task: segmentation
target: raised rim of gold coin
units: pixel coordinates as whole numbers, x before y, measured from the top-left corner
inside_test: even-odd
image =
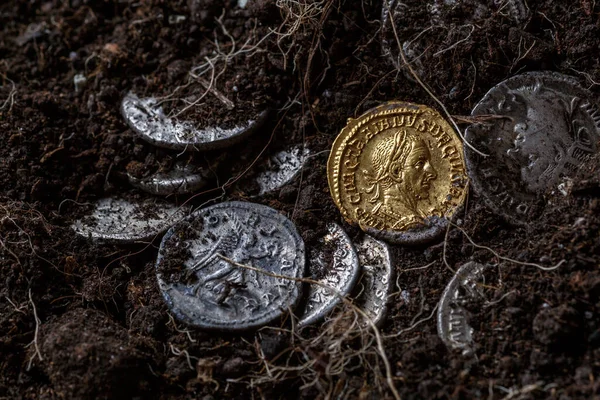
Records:
[[[327,170],[329,186],[334,202],[348,222],[359,225],[362,230],[379,238],[395,243],[413,244],[431,241],[440,235],[447,226],[448,222],[462,207],[468,191],[468,183],[461,140],[447,121],[436,111],[426,106],[405,102],[391,101],[374,108],[355,119],[350,118],[334,142],[328,161]]]

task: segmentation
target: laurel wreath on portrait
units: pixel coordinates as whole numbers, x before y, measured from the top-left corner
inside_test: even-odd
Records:
[[[395,163],[400,163],[400,165],[404,165],[411,149],[407,144],[411,136],[404,128],[395,133],[390,155],[385,161],[378,171],[372,172],[366,169],[362,170],[364,176],[367,184],[366,193],[374,195],[367,200],[372,204],[377,203],[381,197],[381,190],[380,186],[382,182],[392,179],[390,172],[391,166]]]

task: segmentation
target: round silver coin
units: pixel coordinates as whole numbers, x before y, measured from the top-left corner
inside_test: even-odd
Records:
[[[171,170],[167,171],[160,171],[147,177],[138,178],[128,173],[129,182],[135,187],[149,193],[162,196],[166,196],[176,194],[185,194],[194,192],[205,186],[209,180],[209,172],[201,168],[188,163],[175,163]]]
[[[389,249],[386,244],[373,238],[366,234],[362,240],[354,244],[362,271],[361,277],[356,286],[355,291],[354,304],[361,309],[376,326],[381,323],[385,317],[387,309],[387,300],[392,287],[393,277],[393,269]]]
[[[321,239],[322,247],[310,261],[309,267],[312,277],[323,286],[313,284],[309,286],[305,307],[300,313],[299,326],[306,326],[317,322],[325,317],[341,300],[340,296],[346,296],[352,291],[359,276],[360,268],[358,256],[350,239],[341,227],[334,223],[329,223],[327,227],[328,233]]]
[[[486,266],[473,262],[468,262],[460,267],[448,284],[445,289],[440,300],[437,312],[437,323],[438,335],[448,348],[462,350],[463,355],[468,355],[472,353],[473,349],[473,341],[472,336],[473,330],[469,323],[470,313],[464,306],[467,303],[482,297],[478,290],[477,284],[483,281],[483,272]]]
[[[464,147],[467,170],[475,190],[483,196],[490,208],[514,224],[526,224],[538,217],[545,207],[544,194],[555,189],[560,191],[561,185],[598,151],[598,141],[600,137],[600,113],[589,92],[581,87],[574,78],[552,72],[531,72],[509,78],[490,90],[471,112],[473,116],[494,115],[499,117],[469,126],[466,132],[466,141],[488,156],[481,156],[468,147]]]
[[[243,123],[231,128],[213,127],[198,127],[190,121],[181,121],[170,117],[165,114],[157,99],[152,97],[141,98],[130,92],[123,99],[121,105],[121,114],[127,123],[141,138],[154,145],[161,147],[178,150],[196,150],[200,151],[224,148],[239,142],[257,129],[266,119],[268,111],[264,111],[257,116],[249,119]]]
[[[151,240],[166,230],[174,223],[184,218],[190,211],[190,207],[179,207],[163,201],[152,199],[141,202],[135,202],[121,198],[103,198],[96,202],[91,214],[74,222],[71,227],[78,234],[93,239],[117,242],[131,242]]]
[[[305,259],[304,245],[292,222],[272,208],[258,204],[243,202],[225,202],[198,211],[169,230],[162,240],[156,266],[159,286],[171,312],[179,319],[191,325],[206,329],[229,330],[243,330],[260,327],[274,320],[294,308],[301,292],[301,286],[297,280],[303,276]],[[292,279],[286,279],[275,276],[286,276]]]

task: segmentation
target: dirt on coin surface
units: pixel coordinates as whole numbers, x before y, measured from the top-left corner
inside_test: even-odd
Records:
[[[545,70],[573,76],[598,100],[600,72],[600,3],[590,0],[415,0],[393,2],[395,29],[381,23],[381,0],[260,0],[238,1],[196,0],[8,0],[0,3],[0,291],[0,399],[107,399],[386,398],[589,399],[600,396],[600,189],[597,158],[580,168],[563,191],[546,192],[544,213],[525,226],[514,227],[491,212],[472,189],[463,214],[439,241],[415,247],[390,245],[396,275],[386,317],[379,329],[355,329],[356,310],[346,303],[324,323],[297,332],[291,322],[242,333],[214,333],[191,328],[171,317],[158,289],[155,262],[160,241],[123,245],[100,243],[77,236],[69,226],[84,214],[87,204],[112,195],[152,198],[130,187],[127,172],[141,178],[189,157],[210,168],[214,181],[196,194],[167,197],[172,203],[199,206],[230,200],[250,200],[275,208],[294,222],[308,249],[317,245],[327,222],[338,222],[355,242],[363,236],[359,229],[344,222],[328,193],[326,163],[331,144],[348,119],[391,99],[446,108],[463,130],[474,120],[466,117],[486,92],[499,82],[518,73]],[[271,110],[267,121],[248,138],[230,148],[191,155],[150,145],[128,128],[119,111],[122,98],[133,89],[138,95],[162,97],[165,112],[183,112],[186,120],[228,128],[267,108]],[[468,261],[489,265],[493,279],[484,283],[476,306],[465,304],[472,333],[472,357],[447,348],[436,332],[436,306],[455,270]],[[295,180],[273,193],[251,198],[253,167],[270,156],[293,145],[306,145],[312,155]],[[396,58],[403,47],[406,60]]]

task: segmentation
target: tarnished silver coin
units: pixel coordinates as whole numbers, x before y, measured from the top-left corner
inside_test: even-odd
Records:
[[[272,192],[281,188],[293,180],[300,171],[309,155],[310,151],[301,145],[294,146],[286,150],[279,151],[268,159],[260,166],[261,170],[257,175],[255,179],[259,189],[258,195],[263,195],[267,193]]]
[[[493,115],[498,117],[470,126],[467,130],[466,140],[487,156],[481,156],[465,145],[466,167],[475,190],[484,197],[490,208],[514,224],[526,224],[538,217],[545,207],[544,194],[560,189],[561,185],[598,151],[598,141],[600,137],[600,113],[590,93],[581,87],[574,78],[551,72],[531,72],[509,78],[490,90],[472,111],[472,116]]]
[[[468,262],[460,267],[446,287],[439,302],[437,313],[437,324],[438,334],[441,339],[449,348],[462,350],[463,355],[471,355],[473,351],[473,341],[472,336],[473,330],[469,323],[470,314],[465,305],[482,297],[477,285],[483,282],[483,272],[486,266],[473,262]]]
[[[356,286],[355,293],[354,304],[362,310],[371,320],[376,325],[380,324],[385,317],[387,309],[387,300],[392,287],[393,277],[393,269],[389,249],[386,244],[371,237],[366,234],[362,240],[354,244],[362,271],[361,277]]]
[[[313,284],[309,286],[305,308],[298,314],[300,318],[298,322],[298,326],[306,326],[317,322],[325,317],[341,300],[340,296],[348,295],[352,291],[359,276],[360,268],[358,256],[350,239],[341,227],[334,223],[328,223],[327,228],[328,232],[321,240],[322,246],[309,261],[309,270],[311,278],[322,284],[323,286]]]
[[[160,147],[179,150],[209,150],[223,148],[237,143],[256,130],[266,119],[267,111],[262,112],[256,117],[252,117],[245,122],[230,128],[224,128],[217,126],[211,126],[199,127],[189,121],[182,121],[165,115],[162,107],[157,99],[153,97],[141,98],[130,92],[123,99],[121,105],[121,113],[128,125],[146,141]]]
[[[242,330],[260,327],[274,320],[294,308],[301,292],[301,286],[297,280],[303,276],[305,258],[303,242],[292,222],[272,208],[258,204],[242,202],[225,202],[198,211],[169,230],[162,241],[156,265],[159,286],[171,312],[182,321],[201,328],[224,330]],[[276,276],[286,276],[292,279],[286,279]]]
[[[159,171],[147,177],[138,178],[128,173],[129,182],[135,187],[149,193],[162,196],[166,196],[176,194],[185,194],[194,192],[205,186],[209,180],[210,174],[207,170],[189,163],[181,163],[177,162],[169,171]]]
[[[74,222],[71,227],[77,234],[94,239],[117,242],[133,242],[150,240],[166,230],[174,223],[184,218],[190,212],[190,207],[179,207],[161,200],[153,199],[140,202],[136,202],[120,198],[102,198],[95,204],[91,214]]]

